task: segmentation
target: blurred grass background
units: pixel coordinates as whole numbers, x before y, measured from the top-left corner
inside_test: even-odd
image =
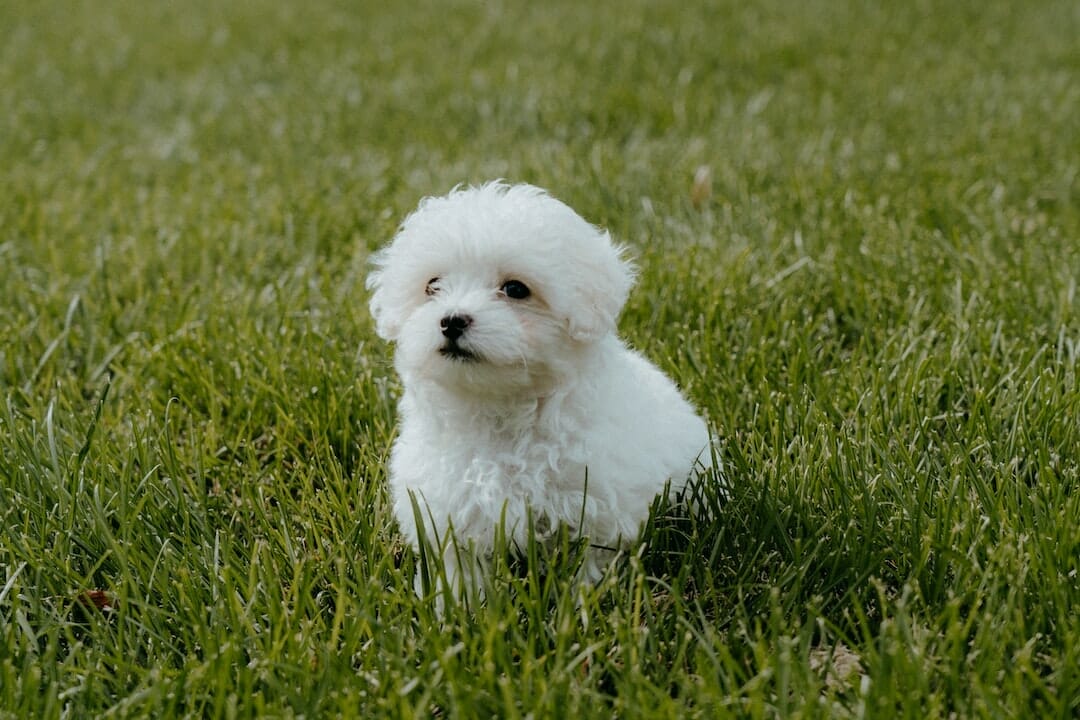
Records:
[[[1073,717],[1080,709],[1080,499],[1077,278],[1080,273],[1080,6],[1073,2],[627,2],[619,3],[421,2],[400,6],[345,2],[0,2],[0,717],[121,716],[706,716]],[[643,273],[620,324],[625,337],[677,379],[715,425],[736,491],[713,519],[658,519],[640,552],[582,600],[560,576],[506,577],[486,608],[439,621],[410,593],[413,557],[402,549],[384,498],[385,456],[392,437],[397,382],[366,311],[366,259],[422,196],[495,177],[538,183],[631,246]],[[107,612],[88,609],[87,597],[107,598]]]

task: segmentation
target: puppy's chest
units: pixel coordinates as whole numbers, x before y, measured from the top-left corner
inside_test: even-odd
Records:
[[[571,439],[553,432],[544,426],[524,427],[504,427],[473,424],[432,429],[440,436],[439,446],[445,451],[429,457],[433,462],[433,471],[442,481],[497,493],[518,494],[531,494],[537,490],[580,486],[584,481],[584,449]]]

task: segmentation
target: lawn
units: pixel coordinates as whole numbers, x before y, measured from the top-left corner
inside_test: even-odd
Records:
[[[0,2],[0,718],[169,717],[1077,717],[1080,707],[1080,9],[1072,0],[876,3],[865,1],[571,2],[260,2],[11,2]],[[483,607],[450,607],[442,619],[411,590],[418,559],[400,541],[387,500],[385,467],[400,386],[366,309],[368,257],[421,197],[496,177],[542,185],[631,247],[642,273],[619,325],[625,338],[675,378],[714,426],[732,495],[724,501],[709,483],[694,515],[659,506],[640,543],[596,587],[579,590],[570,582],[575,548],[496,569]]]

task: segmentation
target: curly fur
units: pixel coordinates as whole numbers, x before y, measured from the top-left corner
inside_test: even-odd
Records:
[[[469,547],[466,565],[458,567],[459,554],[449,550],[443,557],[450,583],[456,587],[485,563],[500,523],[508,539],[523,546],[530,526],[543,539],[563,527],[589,538],[590,546],[581,578],[596,581],[616,549],[635,540],[654,500],[669,482],[678,489],[698,467],[708,466],[710,437],[705,425],[670,380],[616,337],[616,320],[633,283],[633,268],[609,236],[539,188],[495,182],[424,200],[404,222],[390,245],[375,255],[367,286],[373,291],[370,306],[380,337],[396,343],[395,364],[405,387],[399,408],[400,428],[390,459],[390,482],[395,514],[405,537],[416,547],[424,536],[441,542],[451,530],[458,547]],[[442,326],[453,316],[470,319],[460,337],[450,341]],[[531,294],[515,299],[503,288],[510,279],[525,284]],[[419,529],[413,501],[420,507],[424,527]]]

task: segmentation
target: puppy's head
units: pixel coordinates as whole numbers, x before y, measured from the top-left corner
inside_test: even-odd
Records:
[[[370,306],[380,337],[397,344],[397,366],[405,381],[425,380],[468,389],[521,390],[552,379],[577,351],[615,331],[616,320],[633,282],[633,270],[606,233],[592,226],[564,204],[534,186],[493,183],[455,190],[445,197],[426,198],[404,222],[391,244],[375,255],[367,286],[373,291]]]

